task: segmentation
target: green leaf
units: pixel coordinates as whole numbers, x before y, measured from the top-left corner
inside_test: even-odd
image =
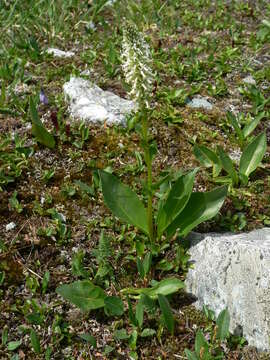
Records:
[[[244,139],[244,137],[242,131],[234,114],[230,112],[227,112],[227,118],[231,126],[232,126],[236,133],[241,143]]]
[[[190,351],[191,350],[185,349],[185,353],[188,359],[189,360],[199,360],[199,359],[195,353]]]
[[[170,305],[167,299],[164,295],[160,294],[158,294],[158,301],[161,309],[165,324],[170,333],[173,334],[174,330],[174,319]]]
[[[221,165],[220,161],[218,157],[215,152],[206,147],[202,145],[200,146],[195,144],[193,148],[193,150],[194,154],[201,164],[206,167],[213,167],[213,175],[214,177],[218,176],[222,168]]]
[[[7,347],[8,351],[13,351],[15,350],[21,345],[22,341],[20,340],[18,341],[12,341],[8,343]]]
[[[144,308],[144,303],[142,298],[140,298],[136,306],[136,319],[139,327],[141,328],[143,324]]]
[[[146,275],[148,274],[151,268],[152,260],[152,256],[151,252],[148,252],[145,256],[143,262],[143,267],[145,276]]]
[[[217,332],[217,338],[221,340],[225,340],[228,336],[229,334],[230,316],[227,308],[226,310],[221,311],[216,321],[218,327]]]
[[[240,174],[242,174],[248,177],[256,169],[263,158],[264,154],[265,154],[267,145],[266,134],[263,132],[254,138],[254,140],[250,143],[247,146],[244,150],[241,157],[240,162],[239,168]]]
[[[198,192],[192,193],[188,203],[183,211],[168,228],[167,231],[169,237],[172,237],[175,233],[177,229],[180,229],[180,234],[185,237],[191,230],[199,224],[205,221],[210,219],[216,215],[220,209],[224,201],[227,194],[227,186],[223,186],[213,190],[209,192]]]
[[[148,232],[147,215],[146,210],[143,204],[140,200],[136,193],[132,191],[129,187],[123,184],[113,175],[104,171],[99,171],[104,199],[105,202],[115,216],[122,220],[139,228],[148,235],[149,231]]]
[[[103,307],[104,307],[104,300],[106,295],[102,288],[96,286],[91,282],[87,280],[77,281],[70,284],[63,285],[59,286],[56,290],[57,294],[61,295],[65,299],[69,301],[75,305],[80,308],[81,311],[85,312]]]
[[[95,348],[97,347],[97,343],[95,337],[94,337],[88,333],[84,333],[86,334],[79,334],[79,337],[89,343],[90,343],[91,347],[92,345],[94,349]]]
[[[156,301],[152,299],[152,298],[145,294],[143,294],[140,296],[140,300],[141,298],[144,305],[144,307],[147,312],[148,313],[153,316],[156,312],[157,308],[156,303]]]
[[[129,334],[128,336],[126,329],[118,329],[120,330],[115,330],[114,332],[114,336],[116,340],[125,340],[129,338]]]
[[[105,308],[104,308],[106,315],[111,316],[121,316],[124,312],[124,306],[122,301],[121,298],[114,296],[109,296],[104,299]]]
[[[208,352],[209,346],[207,340],[205,339],[203,334],[201,330],[198,330],[196,335],[195,342],[195,352],[199,357],[202,351],[201,349],[204,349],[203,353],[205,356]]]
[[[224,169],[230,176],[233,182],[233,184],[237,185],[238,181],[238,176],[233,163],[231,159],[224,151],[219,145],[218,148],[218,152],[222,165],[222,166]]]
[[[55,142],[54,138],[46,129],[43,125],[39,118],[39,116],[36,107],[32,98],[31,96],[30,99],[30,113],[32,121],[32,134],[35,136],[36,140],[45,146],[51,148],[52,150],[55,146]]]
[[[185,286],[183,282],[177,278],[167,278],[157,283],[151,288],[127,288],[120,291],[126,294],[136,295],[140,295],[143,294],[153,299],[157,299],[159,293],[160,294],[166,296],[174,293],[181,289]]]
[[[145,275],[145,273],[142,260],[138,257],[136,259],[137,269],[141,279],[144,279]]]
[[[153,329],[149,328],[145,328],[145,330],[144,328],[140,335],[142,337],[150,337],[156,334],[156,331]]]
[[[47,270],[44,275],[42,281],[42,294],[46,294],[45,293],[47,289],[50,278],[50,272]]]
[[[137,330],[134,329],[131,334],[129,340],[129,345],[131,350],[135,350],[137,345],[137,342],[138,334]]]
[[[2,331],[2,345],[6,345],[8,338],[8,328],[9,327],[5,326]]]
[[[31,329],[30,334],[31,344],[33,348],[35,353],[40,354],[41,350],[40,343],[39,339],[36,333],[33,329]]]
[[[254,130],[260,122],[266,115],[266,113],[264,112],[262,112],[256,116],[252,121],[243,128],[243,132],[244,138],[247,138]]]
[[[135,316],[134,311],[133,311],[131,302],[129,298],[130,297],[127,297],[128,307],[128,311],[129,319],[133,326],[134,325],[136,328],[138,324],[137,325],[137,320]]]
[[[177,179],[170,192],[166,201],[162,207],[161,205],[157,218],[157,231],[159,238],[166,229],[185,207],[190,197],[192,190],[195,176],[198,169],[189,172],[188,174],[184,175]]]

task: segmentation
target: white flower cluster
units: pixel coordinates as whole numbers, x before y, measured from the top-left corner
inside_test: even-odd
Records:
[[[134,27],[129,25],[123,31],[123,37],[122,52],[121,56],[122,60],[122,66],[126,81],[131,86],[130,97],[134,100],[141,106],[150,107],[150,99],[153,89],[154,76],[151,68],[152,60],[151,52],[149,46],[141,33]]]

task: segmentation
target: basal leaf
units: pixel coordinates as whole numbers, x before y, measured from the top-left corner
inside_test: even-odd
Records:
[[[109,316],[121,316],[124,312],[124,305],[121,299],[122,298],[120,298],[116,296],[109,296],[104,299],[105,309],[104,307],[105,313]]]
[[[159,293],[165,296],[166,296],[174,293],[181,289],[185,286],[183,282],[177,278],[167,278],[163,280],[154,285],[153,287],[149,288],[127,288],[122,290],[123,293],[133,295],[138,295],[137,297],[142,294],[146,295],[151,298],[153,299],[157,299]]]
[[[167,199],[163,206],[160,208],[157,219],[157,231],[159,238],[166,229],[185,207],[188,201],[192,191],[195,176],[198,169],[194,169],[196,170],[191,171],[185,175],[181,176],[175,183],[170,191]]]
[[[243,132],[244,138],[247,138],[254,130],[260,122],[266,115],[266,112],[261,112],[248,124],[243,128]]]
[[[221,166],[220,161],[218,157],[214,151],[202,145],[200,146],[195,144],[193,148],[193,150],[194,154],[203,166],[208,167],[213,167],[213,175],[214,177],[218,176],[220,172],[222,167]]]
[[[55,291],[65,299],[69,301],[78,307],[81,311],[85,312],[103,307],[104,307],[104,300],[106,296],[105,292],[99,286],[95,286],[92,282],[87,280],[77,281],[72,283],[59,286]]]
[[[221,340],[225,340],[227,337],[229,333],[230,317],[229,313],[227,309],[221,311],[218,317],[216,322],[218,327],[217,332],[217,338]]]
[[[209,347],[208,343],[203,334],[201,330],[198,330],[197,334],[196,332],[195,345],[195,351],[198,356],[200,355],[202,351],[201,349],[204,349],[203,353],[205,356],[208,352]]]
[[[46,129],[43,125],[39,118],[39,116],[36,107],[32,98],[30,98],[30,113],[32,121],[32,133],[35,137],[38,142],[47,147],[51,148],[51,149],[55,147],[55,142],[54,138]]]
[[[198,192],[192,193],[188,203],[185,208],[175,220],[167,229],[167,235],[170,237],[174,235],[177,229],[179,229],[182,236],[186,236],[191,230],[199,224],[205,221],[210,219],[216,215],[220,209],[224,201],[227,194],[227,186],[223,186],[213,190],[209,192]]]
[[[167,299],[164,295],[160,294],[158,294],[158,300],[160,307],[164,320],[166,326],[170,333],[173,334],[174,330],[174,319],[170,305]]]
[[[266,135],[264,132],[255,137],[255,138],[252,142],[247,145],[242,154],[240,161],[239,169],[240,173],[248,177],[256,169],[263,158],[264,154],[265,154],[267,145]]]
[[[144,233],[148,234],[147,215],[146,210],[143,204],[137,195],[127,186],[123,184],[113,175],[104,171],[99,171],[104,199],[105,202],[115,216],[124,221],[137,227],[143,231]]]
[[[223,147],[218,146],[217,151],[218,149],[218,154],[220,158],[222,166],[224,169],[230,176],[233,182],[233,184],[237,185],[238,181],[238,176],[233,163],[231,159],[225,152],[222,148]]]

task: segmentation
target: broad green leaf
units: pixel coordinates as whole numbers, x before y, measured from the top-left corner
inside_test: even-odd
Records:
[[[196,170],[191,171],[187,174],[182,176],[176,181],[171,190],[166,201],[162,207],[161,205],[157,218],[157,231],[159,238],[166,229],[185,207],[188,201],[192,191],[195,176],[198,169],[194,169]]]
[[[196,353],[189,351],[191,350],[185,349],[185,355],[187,356],[188,360],[201,360],[197,357]]]
[[[2,330],[2,345],[6,345],[8,338],[8,328],[6,325]]]
[[[144,310],[144,303],[142,298],[140,298],[136,306],[136,319],[139,327],[141,328],[143,324]]]
[[[147,313],[151,314],[149,315],[154,315],[156,312],[157,308],[156,301],[152,299],[152,298],[145,294],[142,294],[140,297],[144,305],[144,307]]]
[[[134,329],[131,334],[129,340],[129,345],[132,350],[136,350],[137,344],[138,333],[136,329]]]
[[[216,321],[218,327],[217,332],[217,338],[221,340],[225,340],[228,337],[229,333],[230,317],[229,313],[227,309],[224,309],[226,310],[221,311]]]
[[[15,350],[21,345],[22,341],[20,340],[18,341],[11,341],[7,344],[7,348],[9,351],[13,351]]]
[[[252,121],[243,128],[243,132],[244,138],[247,138],[254,130],[260,122],[266,115],[266,113],[264,112],[262,112],[256,116]]]
[[[235,131],[240,141],[243,142],[244,138],[242,131],[234,114],[230,112],[227,112],[227,118],[229,122]]]
[[[114,333],[114,338],[117,340],[125,340],[129,338],[129,336],[126,330],[127,329],[118,329],[120,330],[115,330]]]
[[[31,329],[30,334],[31,344],[33,348],[35,353],[38,354],[41,352],[40,342],[38,337],[36,333],[33,329]]]
[[[137,325],[137,320],[133,310],[132,307],[131,301],[130,300],[128,296],[127,297],[128,307],[128,311],[129,319],[133,326],[134,325],[136,328],[138,324]]]
[[[230,176],[233,182],[233,184],[237,185],[238,181],[238,176],[233,163],[230,157],[226,154],[222,148],[223,147],[218,146],[217,150],[222,164],[222,166],[224,169]]]
[[[160,294],[166,296],[174,293],[181,289],[185,286],[183,282],[177,278],[168,278],[159,282],[152,287],[150,288],[128,288],[121,290],[124,294],[139,295],[143,294],[153,299],[157,299],[159,293]]]
[[[145,273],[142,260],[138,257],[136,259],[137,269],[141,279],[144,279],[145,275]]]
[[[77,281],[72,283],[59,286],[55,291],[64,298],[80,308],[81,311],[85,312],[103,307],[104,307],[104,300],[106,296],[105,292],[99,286],[95,286],[92,282],[87,280]]]
[[[95,337],[94,337],[88,333],[84,333],[86,334],[79,334],[79,337],[89,343],[90,343],[91,347],[92,345],[94,349],[95,348],[97,347],[97,343]]]
[[[104,308],[106,315],[111,316],[121,316],[124,312],[124,305],[121,299],[121,298],[114,296],[109,296],[104,299],[105,308]]]
[[[102,186],[102,190],[105,202],[115,216],[124,221],[137,227],[147,234],[148,234],[147,214],[143,204],[140,200],[136,193],[132,191],[129,187],[123,184],[113,175],[104,171],[99,171]]]
[[[156,331],[153,329],[149,328],[145,328],[145,330],[144,328],[140,335],[142,337],[150,337],[156,334]]]
[[[213,175],[214,177],[218,176],[222,168],[220,161],[218,157],[215,152],[206,147],[202,145],[200,146],[195,144],[193,148],[193,150],[194,154],[203,166],[208,167],[213,167]]]
[[[227,186],[223,186],[213,190],[209,192],[198,192],[192,193],[188,203],[185,208],[181,213],[169,227],[167,233],[169,237],[172,237],[175,233],[177,229],[180,229],[180,234],[185,237],[189,232],[199,224],[210,219],[216,215],[222,206],[224,201],[227,194]]]
[[[36,140],[45,146],[51,148],[52,150],[55,146],[55,142],[54,138],[46,129],[43,125],[39,118],[39,116],[36,107],[32,98],[30,98],[30,113],[32,121],[32,134],[35,136]]]
[[[195,345],[195,351],[198,356],[200,355],[202,351],[201,349],[204,349],[203,353],[204,355],[208,353],[209,346],[207,340],[205,339],[203,334],[201,330],[198,330],[197,334],[196,332]]]
[[[143,267],[145,276],[146,275],[148,274],[151,268],[152,262],[152,256],[151,252],[148,252],[145,256],[143,262]]]
[[[266,135],[265,133],[262,133],[257,136],[256,136],[252,142],[247,145],[247,146],[244,150],[240,159],[240,163],[239,168],[240,173],[248,177],[256,169],[263,158],[264,155],[266,151],[267,144]]]
[[[170,333],[173,334],[174,330],[174,319],[170,305],[167,299],[164,295],[160,294],[158,294],[158,300],[160,307],[164,320],[166,326]]]

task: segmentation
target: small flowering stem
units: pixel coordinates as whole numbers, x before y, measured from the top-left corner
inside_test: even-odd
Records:
[[[148,121],[145,112],[143,112],[142,117],[142,133],[144,152],[145,161],[147,166],[147,199],[148,197],[147,206],[147,221],[148,223],[149,237],[152,244],[154,241],[153,220],[153,212],[152,203],[153,199],[152,190],[152,161],[150,153],[149,142],[149,132]]]
[[[138,111],[140,112],[141,132],[142,141],[144,153],[144,157],[147,168],[147,221],[150,241],[153,245],[155,239],[153,221],[153,211],[152,202],[153,198],[152,187],[152,160],[149,142],[149,124],[147,114],[151,104],[151,98],[153,90],[154,74],[152,68],[152,58],[150,48],[142,33],[139,32],[137,28],[131,25],[127,25],[123,30],[123,39],[121,59],[122,59],[122,68],[126,81],[131,87],[129,94],[130,98],[134,100],[138,105]]]

